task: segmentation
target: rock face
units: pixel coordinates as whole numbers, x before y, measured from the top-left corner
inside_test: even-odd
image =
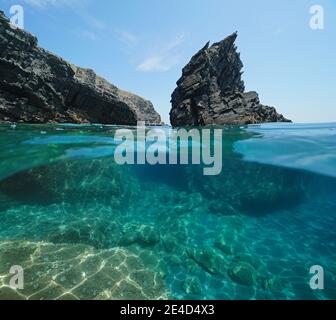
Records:
[[[240,58],[240,54],[236,50],[235,41],[238,33],[234,33],[222,41],[214,44],[209,48],[209,43],[194,56],[189,63],[183,70],[182,76],[177,83],[177,87],[172,95],[172,109],[170,114],[172,126],[180,126],[193,125],[197,126],[212,125],[250,124],[266,122],[291,122],[276,112],[275,108],[262,105],[256,92],[245,92],[244,82],[241,78],[243,65]]]
[[[0,122],[51,123],[94,123],[128,125],[134,125],[139,121],[145,121],[149,124],[161,124],[160,115],[155,111],[151,102],[133,94],[120,90],[116,87],[97,75],[93,70],[80,68],[69,63],[38,46],[36,38],[27,32],[12,28],[2,12],[0,14]]]

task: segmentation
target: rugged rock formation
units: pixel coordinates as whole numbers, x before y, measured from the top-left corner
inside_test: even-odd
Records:
[[[235,215],[264,216],[280,210],[292,208],[302,204],[305,199],[310,196],[311,191],[303,187],[311,184],[312,175],[308,173],[304,174],[284,168],[273,166],[268,166],[251,162],[244,162],[238,159],[223,158],[223,169],[220,175],[216,176],[203,176],[201,169],[194,170],[189,169],[189,174],[187,178],[190,190],[195,193],[200,192],[209,206],[210,211],[214,214],[226,215],[230,216]]]
[[[172,126],[176,126],[195,125],[199,126],[217,124],[217,125],[236,124],[249,124],[265,122],[290,122],[281,115],[277,113],[275,108],[262,105],[256,92],[245,92],[244,82],[241,78],[243,65],[240,58],[240,54],[236,50],[235,41],[238,33],[234,33],[222,41],[209,47],[209,43],[194,56],[189,63],[183,70],[182,76],[177,83],[177,87],[172,95],[172,109],[170,114]]]
[[[0,122],[55,123],[92,123],[134,125],[140,120],[152,124],[161,122],[160,116],[154,109],[152,103],[130,93],[120,90],[116,87],[97,75],[92,70],[80,68],[70,64],[59,57],[39,47],[36,38],[27,32],[17,29],[12,29],[4,14],[0,11]]]

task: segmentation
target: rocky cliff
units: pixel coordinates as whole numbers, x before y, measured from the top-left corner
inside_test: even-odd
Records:
[[[18,29],[12,29],[4,14],[0,11],[0,122],[55,123],[94,123],[128,125],[134,125],[139,121],[145,121],[149,124],[159,124],[161,120],[159,114],[155,111],[151,102],[133,94],[120,90],[116,87],[97,75],[93,70],[81,68],[68,63],[61,58],[49,52],[38,46],[37,40],[33,35]]]
[[[182,76],[177,83],[177,87],[172,95],[172,109],[170,114],[172,126],[177,126],[194,125],[198,126],[209,125],[252,124],[266,122],[291,122],[276,112],[275,108],[262,105],[256,92],[245,92],[245,88],[244,83],[241,77],[243,65],[235,44],[237,33],[234,33],[222,41],[214,44],[210,48],[209,43],[197,53],[183,70]]]

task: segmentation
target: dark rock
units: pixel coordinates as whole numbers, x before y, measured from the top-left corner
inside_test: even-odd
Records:
[[[91,246],[97,249],[107,249],[116,246],[119,236],[118,227],[116,224],[112,223],[107,219],[104,221],[98,218],[96,219],[78,219],[82,221],[77,221],[70,224],[63,224],[59,226],[53,231],[52,230],[48,236],[48,242],[55,244],[83,244]]]
[[[258,283],[264,291],[276,293],[276,292],[280,292],[283,288],[284,287],[282,283],[280,278],[277,276],[271,277],[261,276],[259,277],[258,278]]]
[[[4,197],[16,202],[24,204],[33,204],[46,205],[54,203],[64,202],[79,203],[83,204],[95,199],[102,204],[107,204],[113,207],[124,206],[125,202],[129,201],[131,195],[129,186],[123,181],[126,175],[133,186],[136,186],[136,180],[132,178],[125,166],[119,166],[113,163],[109,159],[77,160],[61,161],[20,172],[0,181],[0,194]],[[93,179],[89,177],[100,175],[101,179]]]
[[[209,208],[213,214],[218,214],[228,216],[233,216],[237,214],[238,213],[231,205],[226,203],[213,201],[213,202],[210,203]]]
[[[198,294],[202,293],[202,287],[201,283],[199,279],[195,277],[192,277],[188,276],[184,282],[182,287],[184,292],[187,294],[197,295]]]
[[[217,248],[225,254],[227,255],[231,255],[232,253],[232,245],[225,236],[221,235],[215,240],[214,244],[216,248]]]
[[[200,249],[197,248],[193,249],[189,249],[188,252],[189,257],[197,263],[201,267],[207,272],[213,275],[225,276],[227,272],[228,266],[228,261],[220,254],[215,250],[211,248]]]
[[[237,256],[233,259],[233,262],[239,263],[244,262],[249,264],[254,267],[257,271],[262,265],[262,263],[261,261],[258,257],[248,254],[241,254]]]
[[[0,13],[0,122],[45,123],[94,123],[128,125],[134,125],[139,121],[145,121],[149,124],[161,124],[160,115],[155,111],[151,102],[133,94],[121,90],[97,75],[93,70],[81,68],[68,63],[61,58],[39,47],[34,36],[24,31],[17,29],[12,29],[4,15]]]
[[[281,115],[277,113],[275,108],[262,105],[256,92],[249,92],[245,93],[245,88],[243,80],[241,79],[243,64],[240,58],[240,54],[236,50],[235,41],[238,33],[234,33],[222,41],[214,44],[209,48],[209,43],[194,56],[189,63],[183,70],[182,76],[177,83],[177,87],[172,95],[172,109],[170,114],[172,126],[180,126],[193,125],[198,126],[211,125],[252,124],[266,122],[291,122]]]
[[[231,213],[237,215],[241,213],[253,216],[262,216],[280,210],[294,207],[302,203],[308,195],[307,191],[303,186],[307,185],[311,179],[311,175],[307,173],[298,172],[284,168],[272,166],[266,166],[261,164],[245,162],[234,159],[224,159],[222,173],[217,176],[203,176],[201,170],[189,170],[188,180],[190,192],[200,192],[203,196],[209,200],[209,211],[214,214],[220,214],[224,217]],[[228,208],[233,208],[229,212]]]
[[[160,236],[153,226],[147,225],[138,225],[129,223],[123,226],[122,235],[120,242],[120,246],[129,246],[135,244],[149,246],[153,246],[157,244],[160,240]]]
[[[250,286],[252,286],[256,284],[257,278],[256,270],[249,264],[245,262],[240,262],[242,263],[233,263],[230,268],[228,272],[229,275],[232,280],[237,283],[241,285]]]

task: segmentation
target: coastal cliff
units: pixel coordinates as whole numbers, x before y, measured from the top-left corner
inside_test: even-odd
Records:
[[[210,42],[195,55],[183,70],[182,76],[177,83],[177,87],[172,95],[172,109],[170,113],[171,123],[174,126],[179,126],[194,125],[198,126],[211,125],[241,125],[268,122],[291,122],[280,114],[278,114],[275,108],[262,105],[256,92],[245,92],[245,86],[241,77],[243,65],[235,44],[237,33],[234,33],[222,41],[214,44],[210,48]]]
[[[0,11],[0,123],[9,123],[13,122],[24,123],[94,123],[124,125],[134,125],[139,121],[144,121],[148,124],[161,124],[161,117],[155,110],[151,102],[131,93],[121,90],[96,74],[93,70],[77,67],[38,46],[37,38],[22,30],[12,28],[4,13]]]

